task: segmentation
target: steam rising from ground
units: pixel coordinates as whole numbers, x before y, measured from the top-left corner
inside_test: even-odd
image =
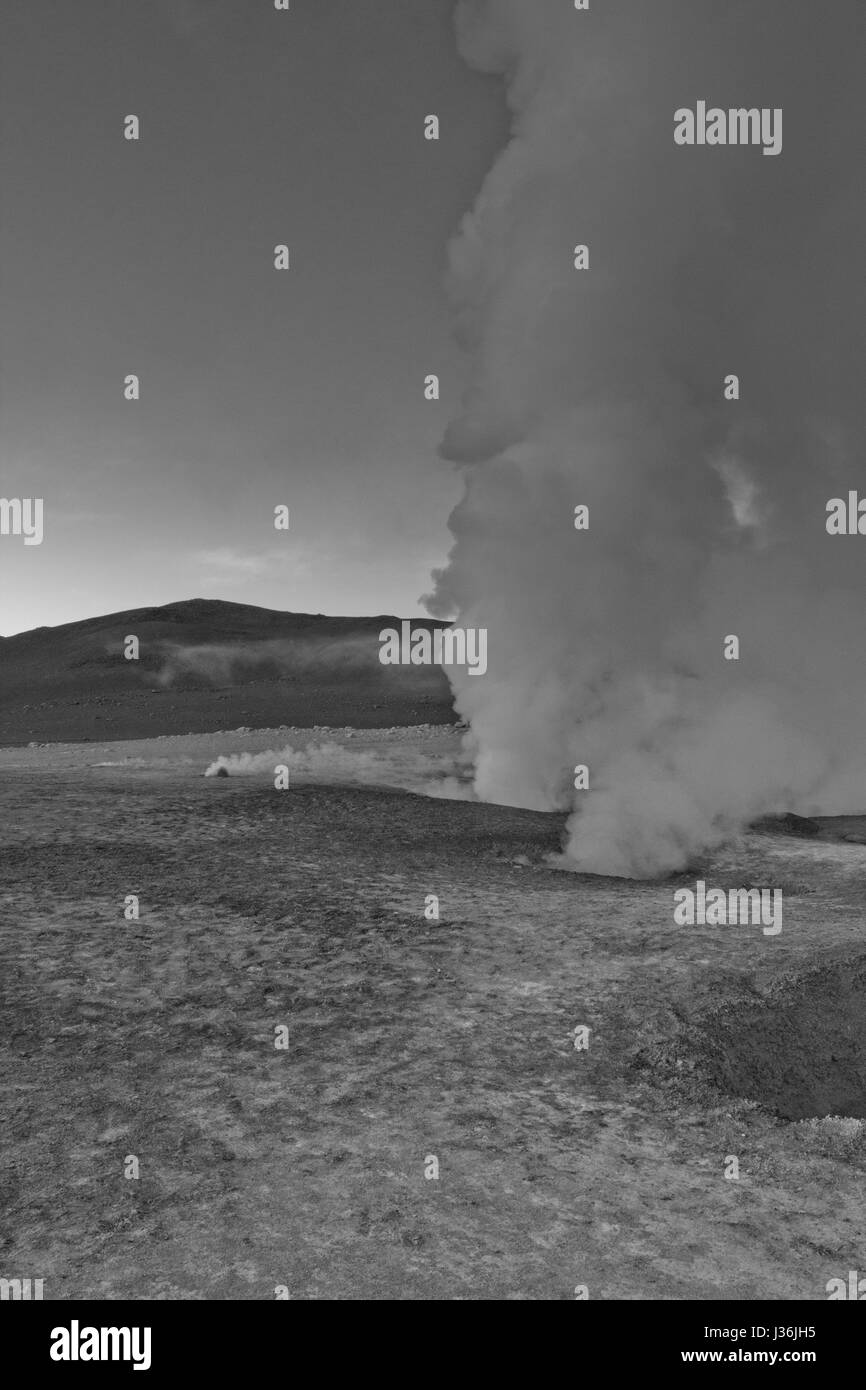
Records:
[[[158,676],[160,685],[171,686],[186,676],[218,684],[227,684],[247,677],[280,678],[290,675],[343,674],[377,668],[377,652],[367,637],[345,635],[329,641],[322,639],[273,639],[228,643],[204,643],[184,646],[178,643],[162,643],[163,664]]]
[[[827,536],[825,503],[864,482],[862,209],[857,35],[864,33],[861,3],[792,6],[788,0],[624,0],[578,12],[561,0],[460,0],[456,21],[462,54],[475,68],[505,74],[514,130],[451,246],[449,280],[459,339],[469,354],[468,389],[441,452],[466,468],[466,494],[451,518],[455,547],[428,603],[431,612],[489,631],[489,670],[482,679],[450,670],[482,799],[542,809],[571,809],[564,866],[609,874],[648,876],[678,867],[752,816],[777,808],[829,813],[866,808],[866,604],[866,538]],[[784,152],[767,159],[758,148],[681,148],[673,143],[674,110],[703,98],[711,105],[784,108]],[[590,766],[590,792],[573,791],[574,765]],[[740,402],[722,399],[726,374],[741,377]],[[727,634],[740,638],[740,662],[722,659]],[[590,506],[590,531],[573,530],[573,510]],[[590,270],[572,268],[577,243],[590,247]]]
[[[451,799],[473,799],[472,787],[465,769],[454,756],[432,754],[429,750],[402,746],[362,750],[348,749],[332,740],[299,747],[290,745],[257,753],[242,753],[220,756],[206,767],[205,777],[217,776],[222,768],[232,777],[272,776],[277,765],[288,767],[291,780],[342,783],[398,788],[426,795]]]

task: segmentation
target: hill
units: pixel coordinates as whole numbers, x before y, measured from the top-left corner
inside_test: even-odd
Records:
[[[367,727],[451,722],[455,718],[448,681],[439,667],[383,666],[378,659],[380,630],[399,625],[400,619],[388,615],[352,618],[290,613],[216,600],[194,599],[158,607],[135,609],[0,638],[0,743],[106,740],[236,728],[321,725]],[[139,660],[125,660],[123,643],[131,635],[139,640]],[[434,629],[446,624],[413,618],[413,626]]]

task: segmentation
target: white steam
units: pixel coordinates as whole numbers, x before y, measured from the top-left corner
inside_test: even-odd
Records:
[[[277,766],[286,766],[293,781],[368,786],[406,790],[425,795],[450,799],[473,799],[473,791],[462,760],[451,755],[434,754],[422,747],[385,745],[372,749],[349,749],[333,740],[296,747],[289,745],[256,753],[244,752],[219,756],[206,767],[205,777],[216,777],[222,772],[231,777],[272,777]]]
[[[449,250],[449,281],[458,337],[468,354],[468,383],[460,414],[449,426],[441,452],[465,468],[466,494],[451,518],[455,547],[428,603],[432,612],[488,631],[488,673],[481,679],[450,670],[458,711],[470,722],[476,793],[486,801],[570,811],[564,866],[609,874],[648,876],[675,869],[755,815],[784,807],[806,813],[866,810],[866,538],[827,536],[825,503],[860,484],[865,495],[861,230],[859,76],[853,36],[862,31],[862,4],[841,0],[828,8],[779,0],[614,0],[581,13],[562,0],[461,0],[456,17],[461,52],[471,65],[506,76],[513,131]],[[773,160],[754,148],[682,148],[673,144],[673,111],[703,98],[717,105],[785,108],[785,147]],[[580,503],[590,507],[590,530],[575,531],[572,513]],[[590,791],[572,789],[576,764],[590,767]],[[724,378],[739,375],[741,400],[723,399]],[[741,660],[723,660],[724,640],[739,636]],[[589,245],[590,269],[573,269],[577,244]]]

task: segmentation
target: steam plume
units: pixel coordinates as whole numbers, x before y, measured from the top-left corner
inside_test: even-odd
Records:
[[[334,740],[297,747],[291,745],[255,753],[243,752],[219,756],[206,767],[204,777],[214,777],[222,772],[232,777],[271,777],[277,764],[287,767],[295,780],[304,781],[399,788],[420,794],[447,799],[471,799],[472,793],[459,760],[408,745],[390,744],[381,748],[359,750],[348,749]]]
[[[459,712],[470,721],[476,793],[485,800],[544,809],[570,809],[564,866],[608,874],[649,876],[680,867],[752,816],[783,807],[806,812],[866,809],[866,742],[862,706],[866,685],[866,538],[828,536],[825,504],[860,484],[864,494],[863,298],[857,36],[864,31],[860,0],[825,7],[778,0],[611,0],[580,13],[562,0],[462,0],[456,9],[459,48],[470,65],[505,75],[513,131],[449,250],[449,284],[458,338],[468,353],[468,388],[441,451],[465,469],[466,494],[451,518],[454,547],[428,601],[431,612],[489,631],[488,674],[481,680],[451,671]],[[774,159],[755,148],[686,148],[673,144],[674,111],[703,99],[717,106],[784,108],[784,150]],[[571,517],[580,503],[590,508],[590,530],[576,532]],[[576,764],[589,765],[590,791],[573,791]],[[739,375],[741,400],[723,399],[724,378]],[[741,660],[723,660],[727,635],[740,637]],[[575,245],[589,246],[590,269],[574,270]]]

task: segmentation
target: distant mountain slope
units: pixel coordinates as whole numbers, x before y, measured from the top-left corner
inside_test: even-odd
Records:
[[[450,722],[454,717],[448,681],[439,667],[385,667],[378,660],[380,630],[399,625],[400,619],[389,616],[349,618],[289,613],[216,600],[194,599],[159,607],[131,610],[0,638],[0,743],[97,740],[233,728],[320,724],[363,727]],[[124,640],[132,634],[139,639],[139,661],[124,659]],[[412,618],[413,627],[433,629],[445,624]]]

